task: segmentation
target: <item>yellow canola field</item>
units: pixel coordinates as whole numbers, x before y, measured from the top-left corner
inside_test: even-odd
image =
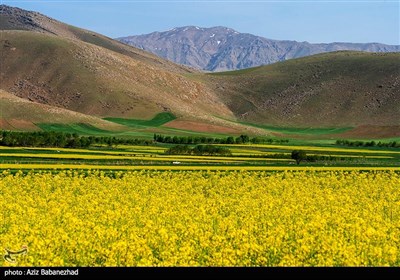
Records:
[[[400,266],[400,173],[391,171],[358,172],[354,171],[305,172],[281,172],[275,173],[242,171],[232,172],[187,171],[173,172],[146,171],[116,172],[110,178],[99,171],[91,171],[87,176],[73,170],[54,174],[46,173],[10,174],[5,170],[0,176],[0,200],[1,216],[0,247],[19,251],[25,244],[28,248],[28,254],[14,256],[16,263],[10,263],[1,257],[0,265],[10,266]]]
[[[271,158],[251,157],[245,157],[225,156],[205,156],[185,155],[159,155],[156,157],[165,158],[186,159],[209,159],[218,160],[222,162],[225,162],[230,160],[239,161],[286,161],[284,162],[291,161],[295,161],[291,159],[279,158]]]
[[[262,155],[267,154],[265,155],[271,154],[275,154],[272,152],[267,152],[254,149],[250,149],[252,148],[250,147],[247,149],[240,149],[229,147],[231,148],[229,148],[233,155],[234,154],[255,154]]]
[[[328,166],[318,166],[314,167],[308,166],[294,166],[296,165],[288,166],[249,166],[233,165],[229,166],[225,165],[204,165],[200,166],[176,165],[131,165],[133,166],[125,165],[101,165],[79,164],[41,164],[30,163],[28,164],[0,164],[0,170],[19,169],[37,170],[56,169],[95,170],[176,170],[181,171],[190,170],[205,170],[234,171],[238,170],[247,171],[362,171],[395,171],[400,172],[400,167],[372,167],[368,166],[352,167]]]
[[[74,153],[86,153],[93,154],[116,155],[135,155],[147,153],[153,153],[154,151],[158,151],[162,153],[166,151],[161,148],[157,147],[157,148],[157,150],[151,148],[156,148],[156,147],[154,147],[148,146],[149,150],[144,150],[143,147],[139,146],[137,147],[141,147],[136,151],[138,152],[126,151],[115,151],[103,150],[87,149],[65,148],[44,148],[34,147],[36,148],[28,147],[12,147],[0,146],[0,151],[5,149],[10,150],[19,150],[34,151],[32,150],[39,151],[43,151],[44,155],[46,151],[50,151],[54,152],[55,151],[61,153],[65,152]]]
[[[22,157],[33,158],[41,158],[64,159],[80,159],[103,160],[136,160],[155,161],[159,161],[170,162],[176,159],[183,162],[221,162],[221,160],[210,157],[193,158],[189,157],[172,157],[150,156],[127,156],[105,155],[101,155],[79,154],[50,154],[16,153],[0,153],[0,157],[13,157],[18,158]],[[223,162],[232,163],[238,161],[233,158],[229,158],[225,157]],[[1,169],[2,164],[0,164]]]

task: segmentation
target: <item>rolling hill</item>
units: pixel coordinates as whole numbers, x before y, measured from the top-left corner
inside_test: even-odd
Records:
[[[350,134],[354,131],[363,137],[373,137],[377,130],[385,137],[395,137],[400,129],[400,53],[335,52],[296,59],[265,66],[237,71],[214,73],[204,73],[169,62],[154,55],[92,32],[67,25],[40,14],[2,5],[0,9],[0,86],[2,103],[0,107],[0,128],[13,129],[39,129],[43,123],[83,123],[111,131],[135,130],[137,124],[148,133],[185,133],[195,131],[203,133],[236,134],[286,135],[282,128],[338,128],[331,131]],[[175,116],[156,126],[144,127],[147,121],[164,112]]]
[[[265,66],[238,71],[207,74],[207,82],[213,84],[215,91],[235,115],[239,119],[244,122],[282,126],[345,127],[352,127],[360,125],[400,125],[400,53],[336,52],[301,58]]]

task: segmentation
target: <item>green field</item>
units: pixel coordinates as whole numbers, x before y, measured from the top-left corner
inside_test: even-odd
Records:
[[[36,126],[45,131],[51,131],[69,133],[76,133],[80,135],[105,136],[109,136],[133,138],[143,138],[152,139],[154,134],[155,133],[159,133],[172,136],[195,136],[218,137],[227,137],[227,135],[222,133],[207,133],[181,129],[165,127],[163,125],[177,118],[174,115],[168,112],[163,112],[148,120],[116,118],[104,118],[104,120],[124,126],[126,129],[120,129],[115,131],[102,129],[86,123],[73,123],[69,124],[55,123],[36,123]]]
[[[103,118],[106,120],[120,124],[130,127],[136,128],[141,127],[158,127],[171,121],[177,118],[172,114],[168,112],[158,113],[153,119],[149,120],[128,119],[118,118]]]
[[[274,126],[262,125],[247,123],[241,123],[247,125],[265,129],[268,131],[280,133],[290,136],[291,135],[315,136],[327,135],[343,133],[352,129],[352,127],[341,127],[325,128],[321,127],[321,128],[308,127],[304,128],[298,127],[280,127]]]
[[[82,123],[74,124],[61,124],[41,123],[36,125],[45,131],[51,131],[69,133],[76,133],[86,135],[99,135],[104,134],[106,135],[111,133],[110,131],[104,130],[96,127],[89,124]]]
[[[388,168],[399,168],[400,160],[400,150],[388,148],[360,148],[340,147],[332,145],[318,146],[281,145],[249,144],[219,145],[228,148],[231,152],[232,156],[167,155],[166,152],[170,144],[159,144],[152,146],[137,146],[123,145],[111,147],[103,145],[94,146],[88,149],[52,148],[0,147],[0,169],[29,169],[30,165],[34,170],[43,165],[44,170],[53,167],[59,169],[65,169],[73,167],[78,168],[84,168],[119,169],[138,169],[155,166],[162,169],[177,169],[181,168],[186,169],[227,169],[254,168],[258,170],[267,169],[320,168],[364,168],[368,169],[377,167]],[[297,166],[291,155],[292,150],[304,150],[309,157]]]

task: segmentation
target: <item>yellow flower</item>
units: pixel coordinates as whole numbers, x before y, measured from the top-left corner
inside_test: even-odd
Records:
[[[398,266],[400,262],[399,246],[400,226],[400,172],[380,170],[365,172],[348,170],[314,171],[316,170],[275,172],[240,170],[200,171],[182,170],[177,167],[178,171],[146,170],[109,173],[102,171],[64,171],[54,174],[47,172],[25,174],[5,172],[0,173],[0,246],[15,252],[28,245],[28,255],[15,255],[16,263],[10,264],[1,258],[0,266],[13,266]]]

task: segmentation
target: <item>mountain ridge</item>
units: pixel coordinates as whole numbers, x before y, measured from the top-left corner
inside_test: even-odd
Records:
[[[345,50],[377,52],[400,52],[400,46],[396,45],[389,45],[372,42],[373,43],[350,43],[344,42],[322,43],[313,44],[306,42],[299,42],[292,40],[279,40],[269,39],[248,33],[241,33],[231,28],[220,26],[213,27],[183,26],[160,32],[156,31],[151,33],[133,36],[120,37],[116,39],[129,45],[137,47],[179,64],[189,66],[201,70],[218,72],[223,71],[237,70],[269,64],[294,58],[297,58],[327,52]]]

